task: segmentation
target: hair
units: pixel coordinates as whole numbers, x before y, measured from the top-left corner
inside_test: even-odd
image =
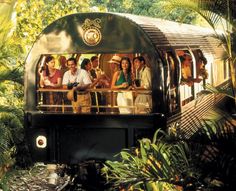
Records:
[[[120,70],[122,70],[122,64],[121,64],[123,60],[129,61],[128,62],[129,66],[128,67],[128,71],[126,72],[131,73],[131,62],[129,58],[130,57],[122,57],[120,63]]]
[[[138,56],[133,58],[133,62],[137,59],[141,62],[143,62],[145,66],[146,62],[143,56]]]
[[[86,69],[85,67],[89,64],[87,63],[90,63],[90,60],[88,58],[84,58],[81,64],[81,69],[87,70]]]
[[[76,66],[77,64],[76,58],[72,57],[67,60],[67,65],[69,61],[73,61],[75,64]]]
[[[206,57],[203,56],[199,58],[199,60],[203,60],[202,61],[205,66],[207,63],[207,61]]]
[[[97,59],[98,59],[98,56],[92,56],[90,60],[92,61],[90,62],[92,62]]]
[[[183,53],[185,54],[181,56],[179,56],[179,58],[181,62],[181,63],[185,61],[187,58],[188,57],[190,57],[192,60],[192,58],[191,54],[187,53]]]
[[[45,72],[46,76],[49,76],[50,75],[47,63],[48,63],[54,59],[56,59],[52,56],[50,55],[46,57],[45,60],[44,64],[45,66]]]
[[[65,56],[60,56],[58,59],[60,66],[62,66],[66,65],[67,60]]]

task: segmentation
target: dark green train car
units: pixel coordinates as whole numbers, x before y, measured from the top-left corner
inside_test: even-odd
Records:
[[[224,85],[229,80],[228,66],[225,60],[223,47],[218,46],[218,41],[211,37],[212,31],[204,28],[146,17],[125,14],[105,13],[79,13],[60,18],[44,29],[33,46],[26,60],[25,69],[25,125],[33,160],[48,163],[66,163],[71,164],[90,159],[101,160],[110,159],[123,148],[134,146],[141,137],[151,137],[158,128],[166,129],[168,124],[179,119],[184,125],[184,113],[195,113],[191,109],[194,101],[202,91],[205,83],[210,83],[215,86]],[[89,58],[94,55],[99,56],[100,67],[108,76],[113,77],[108,61],[113,55],[127,56],[131,59],[141,54],[146,60],[147,66],[151,68],[152,86],[150,91],[152,106],[149,113],[135,113],[135,105],[131,106],[133,112],[129,114],[119,114],[119,107],[116,103],[115,98],[117,92],[109,88],[90,90],[104,95],[106,101],[105,105],[94,104],[90,108],[103,108],[103,110],[87,113],[72,113],[71,104],[66,97],[67,89],[44,89],[39,87],[39,72],[46,55],[53,55],[56,59],[62,56],[66,58],[75,57],[79,64],[82,58]],[[188,54],[192,60],[190,72],[194,80],[190,84],[184,83],[181,58],[184,54]],[[46,99],[54,94],[60,95],[61,101],[58,105],[48,103]],[[208,76],[202,76],[199,62],[203,57],[208,61],[204,65],[204,71]],[[203,102],[205,110],[194,110],[202,115],[212,104],[207,104]],[[138,93],[134,90],[130,90],[135,99]],[[61,67],[58,60],[55,67]],[[207,97],[207,103],[213,98]]]

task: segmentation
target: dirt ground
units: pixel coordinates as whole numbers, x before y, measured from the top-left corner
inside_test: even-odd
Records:
[[[63,177],[65,178],[58,177],[57,181],[58,185],[53,185],[48,183],[48,177],[49,173],[47,170],[45,165],[41,164],[35,164],[33,167],[28,170],[24,170],[16,169],[10,171],[7,175],[6,180],[7,178],[7,183],[6,188],[7,186],[10,191],[53,191],[60,190],[59,188],[63,185],[68,177]]]

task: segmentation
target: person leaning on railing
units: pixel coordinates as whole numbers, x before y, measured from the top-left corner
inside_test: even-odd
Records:
[[[124,90],[126,89],[130,89],[132,84],[131,71],[131,63],[129,58],[127,57],[122,57],[120,63],[120,71],[116,71],[113,76],[111,85],[111,89],[117,90],[118,89]],[[131,91],[125,91],[123,92],[118,92],[117,95],[117,105],[119,108],[119,112],[122,114],[127,114],[132,113],[132,108],[129,107],[132,106],[133,106],[133,96]]]
[[[86,113],[90,112],[91,100],[90,94],[88,90],[91,86],[92,82],[88,74],[85,70],[77,68],[77,62],[75,58],[69,58],[67,61],[67,65],[69,69],[64,75],[63,78],[62,85],[63,83],[63,88],[71,89],[72,90],[68,92],[67,97],[71,100],[74,113],[78,113],[83,112],[81,113]]]
[[[135,77],[136,79],[134,85],[134,89],[139,90],[151,90],[151,85],[152,87],[151,80],[151,73],[150,68],[146,66],[145,60],[143,56],[138,56],[133,59],[134,67],[136,71],[136,75]],[[152,104],[152,98],[150,93],[138,93],[138,94],[135,100],[135,113],[149,113],[151,112]]]
[[[60,70],[56,69],[55,66],[55,58],[52,56],[47,56],[44,63],[43,70],[41,71],[39,71],[40,77],[40,87],[45,88],[53,89],[56,88],[60,88],[62,85],[62,76]],[[44,95],[44,97],[45,103],[51,105],[60,105],[61,103],[62,98],[61,94],[60,94],[53,92],[51,92]],[[56,107],[52,108],[48,108],[49,111],[56,111],[60,110]]]

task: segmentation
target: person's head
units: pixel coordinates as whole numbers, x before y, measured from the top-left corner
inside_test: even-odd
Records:
[[[45,66],[46,72],[46,76],[49,76],[49,71],[50,69],[54,69],[55,65],[55,58],[52,56],[47,56],[45,60]]]
[[[112,72],[113,72],[119,69],[120,68],[120,64],[121,58],[120,56],[115,55],[107,62],[110,63],[110,68]]]
[[[93,68],[97,68],[99,64],[99,61],[98,56],[92,56],[90,60],[91,60],[91,63]]]
[[[192,56],[190,54],[186,53],[184,55],[180,57],[181,63],[186,66],[190,66],[192,63]]]
[[[131,71],[131,62],[129,58],[127,57],[122,57],[120,63],[120,69],[123,70],[127,70],[127,73],[130,73]]]
[[[72,57],[68,59],[67,62],[67,66],[72,72],[76,71],[77,67],[77,62],[75,58]]]
[[[83,69],[87,71],[91,70],[91,63],[89,59],[88,58],[84,58],[82,62],[81,63],[81,69]]]
[[[66,68],[66,65],[67,61],[65,56],[60,56],[58,60],[61,68]]]
[[[145,60],[143,56],[138,56],[134,58],[133,59],[134,66],[136,70],[140,70],[146,63],[145,64]]]

